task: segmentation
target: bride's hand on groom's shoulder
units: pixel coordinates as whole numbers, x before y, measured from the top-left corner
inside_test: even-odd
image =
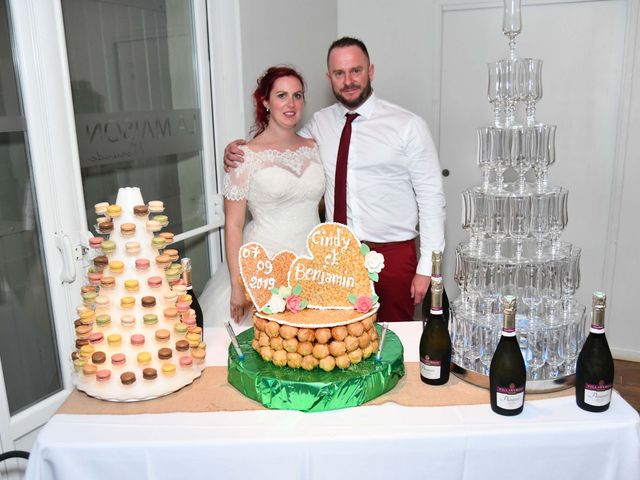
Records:
[[[241,164],[244,160],[244,152],[238,147],[247,143],[245,139],[236,139],[227,145],[224,151],[224,168],[225,172],[229,172],[233,169],[238,167],[240,162]]]

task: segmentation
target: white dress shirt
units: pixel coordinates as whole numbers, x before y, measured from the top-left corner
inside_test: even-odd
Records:
[[[444,249],[445,200],[437,152],[426,123],[418,116],[398,106],[378,98],[373,93],[365,103],[355,110],[359,115],[353,122],[348,160],[347,183],[347,222],[359,239],[374,242],[393,242],[409,240],[418,236],[417,224],[420,224],[420,256],[417,273],[425,275],[431,275],[431,251]],[[340,136],[345,123],[345,114],[351,112],[339,102],[315,113],[310,121],[299,133],[316,141],[319,146],[326,179],[325,200],[327,219],[333,219],[336,162]]]

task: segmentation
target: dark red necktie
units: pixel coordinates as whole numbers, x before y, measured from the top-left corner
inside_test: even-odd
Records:
[[[354,113],[346,113],[346,121],[341,136],[338,150],[335,174],[335,182],[334,205],[333,220],[338,223],[347,224],[347,209],[346,205],[347,177],[347,171],[349,147],[352,130],[352,121],[360,114]]]

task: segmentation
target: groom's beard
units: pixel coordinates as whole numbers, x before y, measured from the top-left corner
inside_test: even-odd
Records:
[[[360,95],[353,100],[348,100],[344,97],[342,95],[340,91],[333,90],[334,95],[337,100],[342,104],[349,109],[355,109],[362,105],[369,97],[372,92],[371,81],[367,77],[367,82],[361,91]],[[348,85],[346,86],[350,88],[357,85]]]

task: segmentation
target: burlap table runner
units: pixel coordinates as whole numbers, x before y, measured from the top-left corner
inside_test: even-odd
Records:
[[[114,414],[118,415],[159,413],[237,411],[267,409],[260,404],[242,395],[233,387],[227,383],[227,368],[221,366],[205,368],[201,377],[191,384],[178,391],[164,397],[140,402],[112,402],[97,400],[75,389],[56,413],[62,414]],[[489,404],[489,394],[488,390],[469,384],[452,375],[448,383],[442,386],[429,386],[420,381],[418,362],[405,363],[406,373],[393,390],[365,404],[376,405],[392,402],[405,406],[443,406],[485,404]],[[574,395],[574,388],[546,394],[530,394],[526,396],[526,401]]]

